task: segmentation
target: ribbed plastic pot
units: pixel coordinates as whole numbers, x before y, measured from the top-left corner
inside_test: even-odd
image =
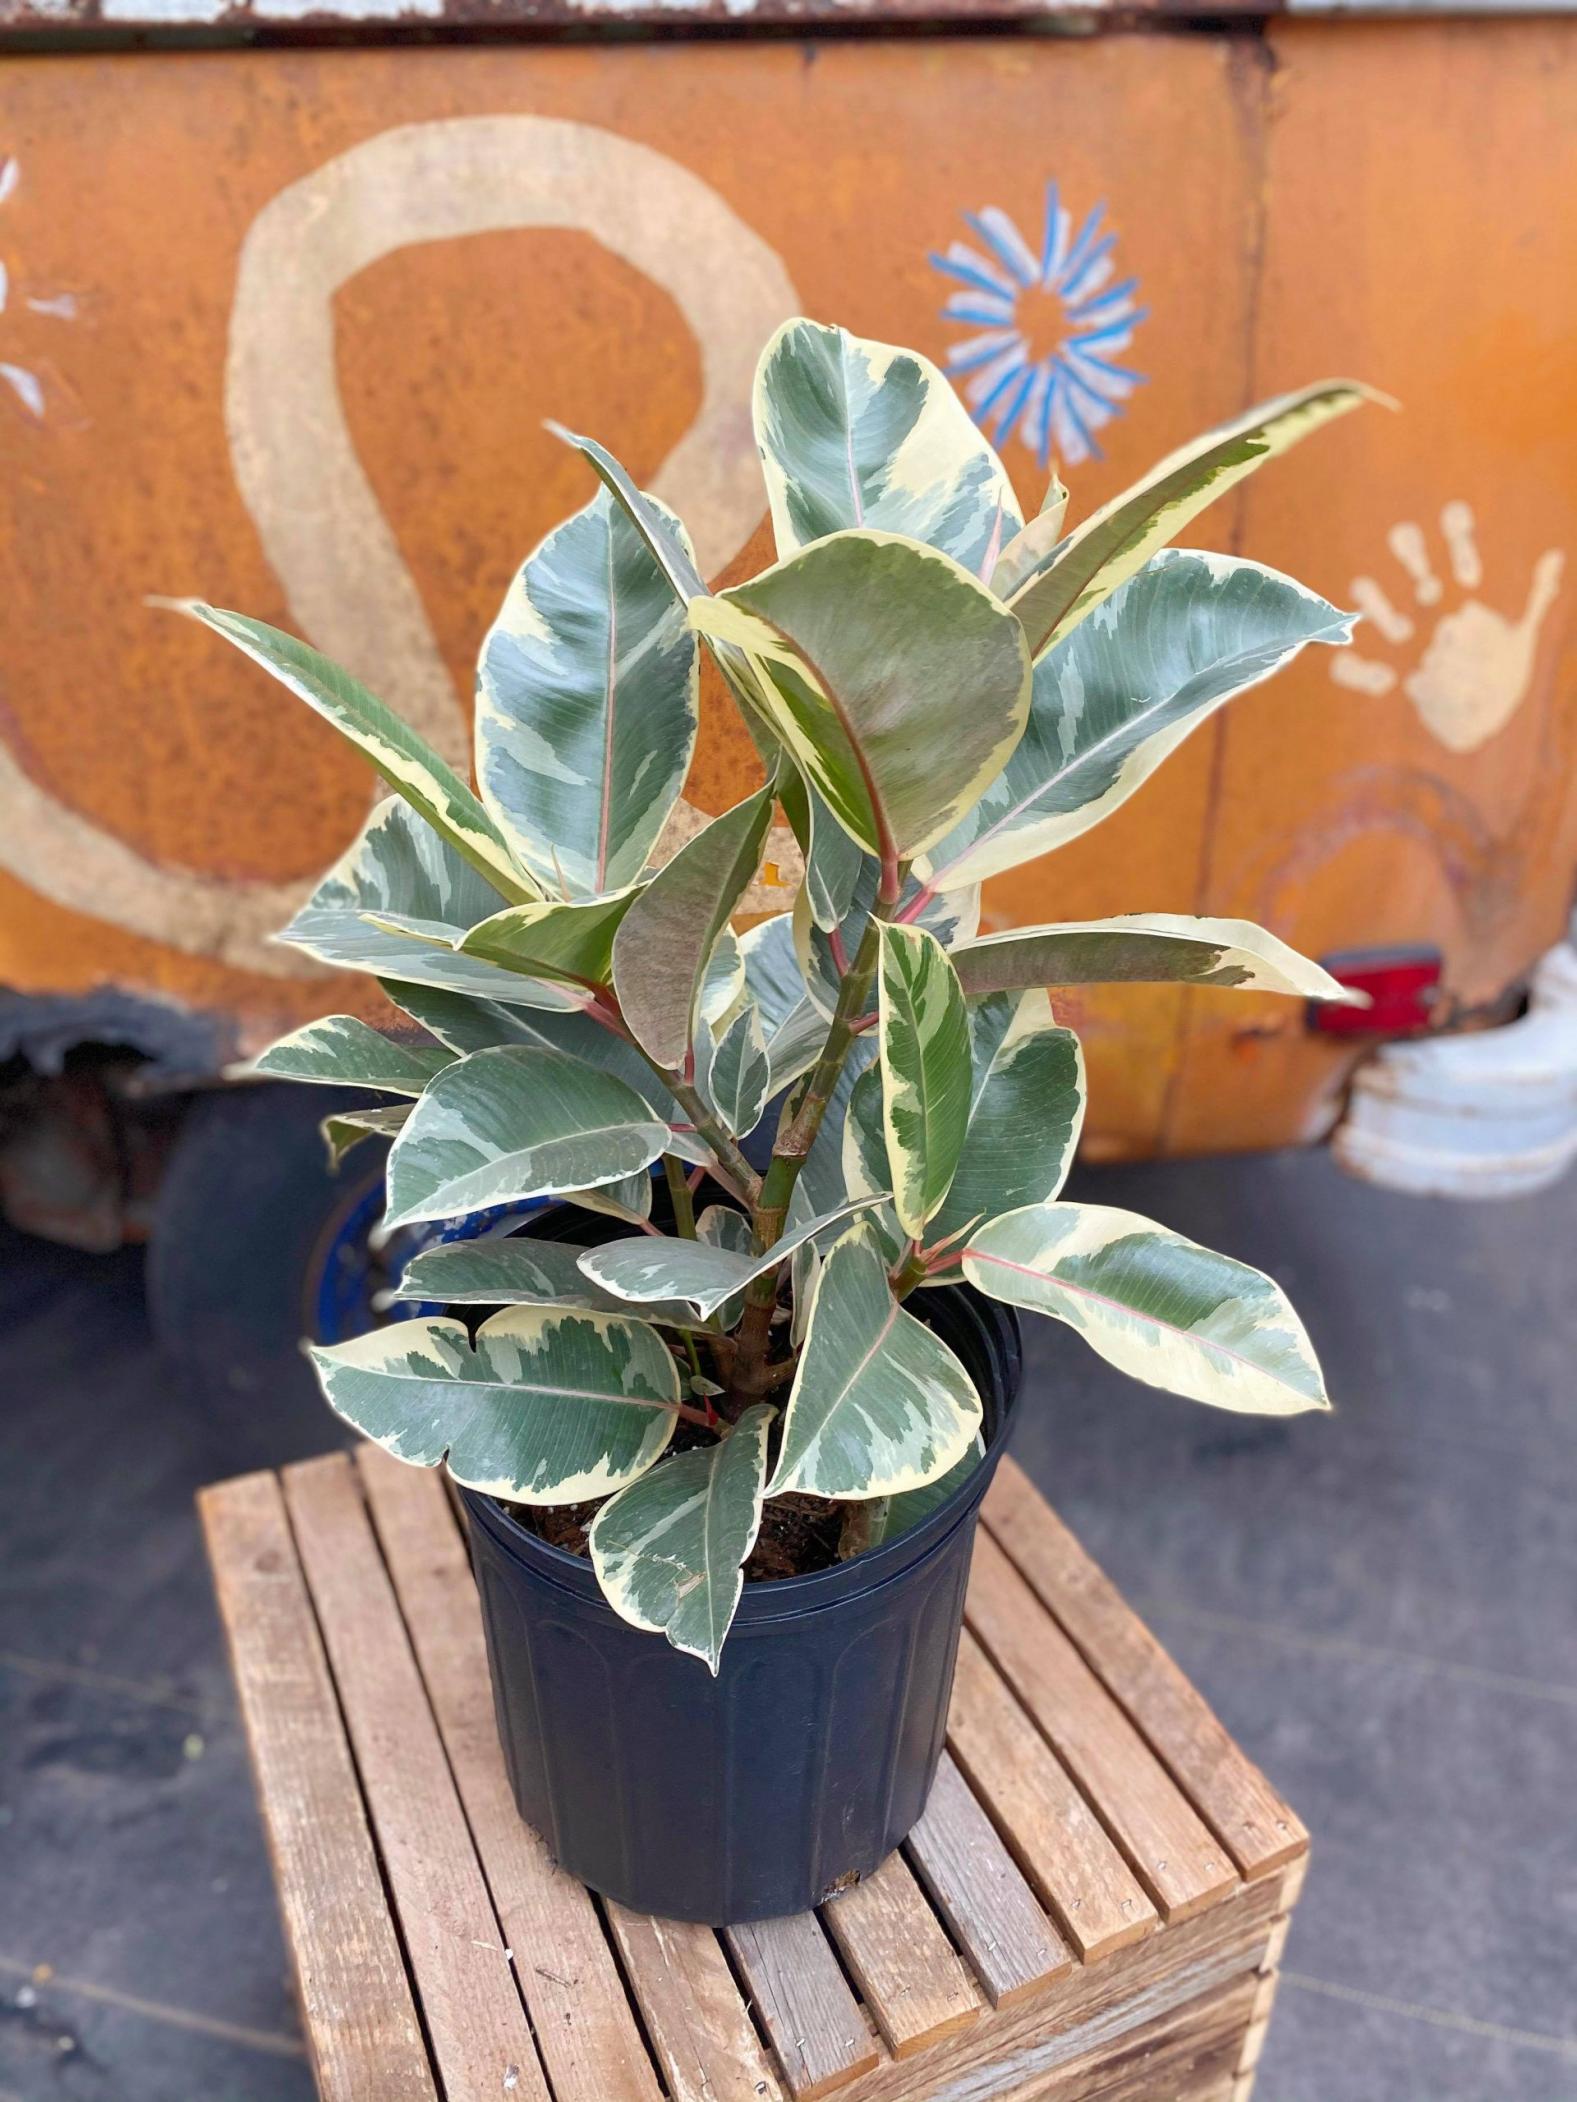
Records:
[[[821,1573],[746,1585],[716,1679],[701,1662],[619,1619],[602,1598],[589,1562],[537,1539],[488,1497],[464,1491],[502,1745],[518,1808],[564,1868],[597,1891],[637,1911],[717,1925],[800,1912],[877,1868],[921,1816],[941,1754],[975,1525],[1017,1401],[1021,1366],[1018,1327],[1010,1311],[961,1286],[917,1294],[918,1310],[967,1365],[985,1404],[987,1452],[980,1468],[920,1525],[892,1542]]]

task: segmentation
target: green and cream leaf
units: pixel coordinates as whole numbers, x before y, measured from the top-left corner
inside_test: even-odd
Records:
[[[1037,987],[1013,999],[999,994],[975,1003],[970,1012],[973,1066],[968,1128],[957,1169],[944,1202],[928,1226],[925,1238],[932,1246],[953,1243],[959,1254],[927,1275],[926,1284],[955,1283],[960,1273],[962,1235],[1003,1212],[1056,1198],[1072,1165],[1085,1111],[1084,1063],[1077,1035],[1055,1023],[1047,994]]]
[[[996,1298],[1062,1320],[1128,1376],[1195,1400],[1235,1411],[1282,1415],[1329,1407],[1321,1372],[1305,1330],[1278,1286],[1263,1274],[1125,1210],[1058,1202],[1008,1212],[975,1234],[964,1254],[967,1281]]]
[[[768,1405],[752,1405],[719,1442],[669,1457],[600,1508],[589,1532],[589,1551],[602,1592],[621,1617],[638,1627],[665,1634],[672,1647],[702,1659],[714,1675],[743,1588],[743,1565],[752,1551],[761,1524],[769,1428],[777,1412]]]
[[[1159,554],[1036,665],[1027,729],[1003,772],[927,860],[927,881],[936,891],[974,882],[1068,843],[1119,808],[1184,740],[1226,702],[1268,679],[1309,644],[1342,645],[1351,638],[1352,619],[1290,578],[1251,562],[1174,548]]]
[[[705,1026],[696,1033],[696,1077],[698,1086],[732,1137],[749,1135],[760,1122],[774,1078],[758,1006],[748,999],[718,1036]]]
[[[261,1076],[330,1085],[367,1087],[414,1097],[421,1094],[431,1079],[455,1060],[453,1052],[438,1044],[392,1038],[350,1015],[331,1015],[309,1023],[277,1040],[256,1058],[250,1070]]]
[[[336,1172],[350,1150],[371,1138],[380,1137],[393,1139],[408,1121],[413,1105],[407,1101],[396,1105],[346,1110],[333,1113],[322,1121],[319,1128],[326,1149],[330,1170]]]
[[[668,1126],[654,1119],[645,1100],[619,1079],[558,1051],[513,1046],[479,1052],[449,1067],[431,1083],[390,1153],[388,1226],[456,1216],[503,1203],[588,1188],[647,1168],[671,1142]]]
[[[1138,483],[1103,505],[1069,534],[1039,568],[1020,584],[1009,602],[1025,627],[1034,659],[1061,641],[1199,514],[1267,460],[1283,454],[1303,438],[1367,400],[1384,402],[1386,398],[1354,381],[1325,381],[1268,401],[1169,454]]]
[[[327,964],[513,1005],[562,1009],[572,1002],[564,988],[516,976],[479,960],[456,957],[452,946],[472,925],[503,910],[507,899],[413,810],[392,796],[375,807],[357,840],[321,880],[308,900],[278,938]]]
[[[583,900],[623,889],[638,879],[679,795],[694,747],[698,718],[698,647],[663,565],[629,514],[606,491],[544,538],[519,571],[481,651],[477,684],[476,765],[482,798],[501,832],[546,895]],[[669,542],[693,562],[680,521],[648,495],[642,502]]]
[[[505,909],[474,926],[453,944],[459,953],[523,975],[567,981],[600,991],[611,981],[613,943],[621,922],[640,892],[634,886],[608,896],[570,902],[534,903]]]
[[[779,1458],[768,1494],[800,1493],[859,1499],[898,1494],[943,1476],[968,1449],[982,1422],[981,1404],[964,1366],[936,1334],[896,1303],[877,1238],[862,1222],[845,1234],[824,1257],[803,1352],[786,1407]]]
[[[973,998],[996,992],[1091,983],[1185,983],[1319,999],[1338,1004],[1366,1004],[1367,997],[1341,985],[1322,968],[1253,922],[1182,915],[1144,914],[1012,931],[975,939],[954,951],[951,959],[966,995]]]
[[[652,1327],[627,1317],[532,1306],[509,1307],[481,1324],[473,1347],[463,1323],[448,1319],[403,1321],[337,1346],[308,1350],[327,1400],[339,1415],[397,1458],[426,1467],[446,1460],[453,1479],[479,1491],[527,1504],[572,1503],[608,1495],[646,1472],[670,1441],[681,1398],[677,1364]]]
[[[945,1199],[959,1161],[970,1117],[971,1067],[969,1022],[962,990],[942,945],[922,929],[882,924],[878,980],[879,1052],[883,1094],[883,1125],[895,1207],[904,1232],[917,1241]]]
[[[919,354],[801,318],[784,323],[762,353],[755,382],[754,420],[779,555],[784,555],[842,529],[864,527],[895,533],[940,549],[977,575],[993,550],[1018,532],[1023,521],[1007,472],[941,370]]]
[[[727,1241],[709,1238],[705,1231],[699,1240],[649,1235],[618,1241],[584,1252],[579,1260],[583,1274],[612,1294],[629,1302],[686,1301],[705,1319],[756,1278],[786,1262],[803,1243],[862,1209],[868,1200],[855,1199],[790,1230],[763,1253],[749,1247],[748,1227],[740,1215],[724,1207],[711,1208],[726,1221],[737,1220],[745,1232],[730,1226]]]
[[[514,1304],[554,1305],[630,1317],[630,1304],[599,1288],[579,1267],[580,1247],[519,1235],[442,1244],[415,1255],[406,1266],[394,1298],[452,1305],[504,1306]],[[664,1325],[695,1326],[695,1315],[687,1305],[652,1302],[642,1306],[639,1319]]]
[[[814,542],[748,582],[691,606],[691,620],[703,633],[739,647],[752,659],[771,705],[773,727],[837,819],[865,851],[886,862],[907,859],[944,836],[1005,764],[1027,720],[1030,669],[1018,620],[977,580],[946,555],[891,534],[858,529]]]

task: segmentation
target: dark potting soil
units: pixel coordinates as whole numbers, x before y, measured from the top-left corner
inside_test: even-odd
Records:
[[[755,1548],[743,1567],[746,1581],[765,1581],[806,1574],[833,1566],[839,1560],[838,1549],[844,1508],[831,1500],[789,1493],[766,1504]],[[527,1530],[555,1546],[582,1557],[589,1555],[588,1530],[602,1499],[570,1506],[538,1507],[506,1505],[511,1516]]]

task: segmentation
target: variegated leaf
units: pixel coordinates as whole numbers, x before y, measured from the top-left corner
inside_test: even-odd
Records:
[[[585,458],[656,560],[678,604],[683,608],[706,595],[706,586],[695,563],[687,537],[669,515],[638,489],[630,475],[605,447],[550,420],[544,426]],[[736,700],[765,767],[772,772],[780,748],[770,726],[758,678],[742,650],[708,638],[713,657]]]
[[[711,1157],[692,1131],[677,1122],[684,1114],[642,1056],[622,1037],[583,1012],[548,1013],[509,1007],[436,988],[386,980],[379,982],[392,1001],[461,1055],[511,1044],[561,1052],[621,1080],[644,1100],[656,1120],[668,1122],[673,1130],[666,1149],[700,1165]]]
[[[1070,493],[1054,471],[1040,512],[1003,546],[994,564],[982,574],[996,595],[1009,601],[1018,587],[1047,562],[1062,539]]]
[[[446,1459],[453,1479],[484,1493],[527,1504],[573,1503],[609,1494],[647,1471],[669,1443],[681,1397],[676,1362],[654,1330],[639,1320],[554,1308],[518,1305],[484,1321],[472,1346],[463,1323],[447,1319],[402,1321],[337,1346],[309,1349],[330,1407],[396,1458],[427,1467]]]
[[[820,1056],[828,1033],[828,1021],[819,1007],[808,998],[801,1001],[774,1033],[767,1044],[770,1077],[768,1095],[776,1095],[808,1071]]]
[[[964,1254],[967,1280],[993,1297],[1063,1320],[1120,1370],[1146,1383],[1229,1410],[1283,1415],[1329,1406],[1319,1367],[1306,1332],[1277,1284],[1256,1270],[1215,1253],[1134,1213],[1102,1206],[1056,1203],[1006,1213],[975,1234]]]
[[[951,1242],[1005,1211],[1056,1198],[1073,1162],[1085,1110],[1084,1064],[1077,1036],[1055,1024],[1049,999],[1038,987],[1014,999],[1000,994],[976,1003],[970,1012],[973,1064],[969,1121],[960,1162],[945,1201],[927,1228],[926,1241],[935,1247]],[[960,1256],[927,1275],[928,1284],[955,1282],[960,1272]]]
[[[768,1493],[774,1495],[795,1491],[838,1498],[863,1498],[898,1494],[942,1476],[965,1452],[982,1424],[981,1404],[964,1366],[936,1334],[896,1303],[877,1239],[863,1222],[846,1233],[825,1256],[812,1308],[807,1338],[785,1412],[778,1463]]]
[[[534,903],[505,909],[474,926],[453,944],[461,954],[484,960],[510,972],[572,982],[600,991],[611,981],[613,943],[621,922],[640,891],[632,886],[611,896],[571,902]]]
[[[643,1098],[617,1078],[558,1051],[513,1046],[474,1053],[435,1078],[390,1153],[388,1225],[455,1216],[499,1204],[589,1187],[646,1168],[670,1143],[667,1125],[655,1120]]]
[[[624,1021],[648,1054],[667,1071],[681,1068],[694,1039],[698,1006],[708,962],[736,904],[756,872],[773,806],[772,791],[767,787],[714,820],[659,870],[624,914],[613,945],[613,977]]]
[[[761,1119],[772,1082],[772,1071],[758,1006],[749,999],[716,1038],[707,1026],[696,1031],[697,1084],[732,1136],[741,1137],[752,1133]]]
[[[640,1628],[665,1634],[672,1647],[702,1659],[714,1675],[743,1588],[743,1565],[753,1549],[761,1521],[769,1429],[777,1410],[764,1404],[748,1407],[719,1443],[671,1456],[600,1508],[589,1531],[590,1554],[603,1594],[621,1617]]]
[[[917,1241],[945,1199],[959,1161],[970,1114],[971,1074],[969,1024],[962,990],[945,951],[932,936],[919,929],[882,924],[879,972],[879,1052],[883,1089],[883,1121],[895,1208],[906,1234]]]
[[[744,1005],[749,993],[741,944],[730,926],[725,926],[718,935],[705,965],[699,994],[698,1018],[716,1033],[724,1029]]]
[[[858,1078],[849,1094],[847,1113],[843,1123],[841,1165],[844,1186],[850,1197],[869,1197],[873,1206],[865,1220],[877,1237],[884,1259],[891,1268],[904,1256],[906,1237],[892,1202],[892,1171],[889,1164],[884,1123],[882,1077],[879,1063],[868,1067]]]
[[[806,784],[809,845],[805,855],[804,891],[814,922],[825,931],[839,926],[850,911],[866,858],[857,842],[836,819],[824,799],[812,785]]]
[[[810,1309],[820,1274],[822,1260],[813,1240],[806,1240],[793,1252],[790,1265],[792,1300],[790,1339],[793,1349],[800,1349],[808,1330]]]
[[[860,1078],[876,1059],[877,1049],[873,1031],[857,1037],[850,1049],[821,1122],[820,1130],[796,1182],[786,1220],[787,1228],[796,1229],[820,1215],[832,1212],[854,1195],[843,1180],[843,1136],[850,1100]]]
[[[431,1079],[454,1059],[454,1053],[439,1045],[391,1038],[353,1016],[335,1015],[318,1019],[279,1039],[258,1056],[250,1069],[261,1075],[331,1085],[368,1087],[402,1095],[419,1096]]]
[[[651,1217],[653,1186],[651,1174],[645,1170],[588,1187],[564,1192],[564,1201],[597,1214],[637,1225]]]
[[[757,372],[753,402],[755,427],[780,556],[844,528],[863,526],[900,534],[940,549],[977,574],[996,548],[1017,533],[1023,520],[1007,472],[942,372],[920,355],[805,319],[786,322],[765,348]]]
[[[482,798],[504,836],[547,895],[580,899],[622,889],[638,879],[684,783],[698,721],[698,648],[663,568],[626,512],[605,491],[540,542],[518,573],[480,653],[476,711],[476,767]],[[643,501],[671,540],[689,552],[682,527],[654,498]]]
[[[1367,1004],[1367,996],[1342,986],[1319,966],[1252,922],[1181,915],[1145,914],[1005,932],[971,941],[953,952],[952,961],[965,992],[969,997],[1036,986],[1130,982],[1179,982],[1321,999],[1344,1004]]]
[[[1369,400],[1386,400],[1355,381],[1325,381],[1266,402],[1171,453],[1134,486],[1102,506],[1070,533],[1045,564],[1020,585],[1009,603],[1024,624],[1034,658],[1051,649],[1198,515],[1266,460],[1278,456],[1318,428]]]
[[[404,801],[500,894],[500,902],[519,902],[537,895],[537,885],[512,856],[502,834],[468,785],[405,723],[340,667],[301,641],[249,617],[192,601],[183,608],[263,667],[356,746]]]
[[[922,1523],[965,1483],[980,1465],[985,1451],[983,1439],[978,1434],[967,1451],[946,1473],[922,1487],[886,1499],[869,1541],[871,1547],[894,1541]]]
[[[1311,642],[1338,646],[1350,640],[1352,618],[1279,572],[1233,558],[1172,548],[1157,556],[1036,665],[1027,730],[1003,772],[928,859],[927,884],[938,891],[981,879],[1063,845],[1105,818],[1131,796],[1175,749],[1225,702],[1271,677]]]
[[[705,594],[705,584],[697,567],[688,534],[671,511],[639,490],[633,479],[609,451],[593,439],[575,433],[550,419],[543,427],[582,455],[642,540],[648,552],[662,572],[678,604]]]
[[[356,1146],[373,1137],[393,1138],[401,1130],[411,1114],[412,1104],[403,1102],[397,1105],[340,1111],[332,1114],[321,1122],[319,1129],[326,1148],[330,1169],[336,1171],[347,1154]]]
[[[857,529],[814,542],[750,581],[691,607],[691,619],[704,633],[742,648],[754,662],[770,702],[774,727],[838,820],[866,851],[884,860],[908,859],[946,834],[1005,763],[1023,731],[1029,701],[1029,670],[1022,629],[1011,613],[951,557],[890,534]]]
[[[565,1009],[573,999],[563,988],[516,976],[479,960],[456,957],[451,946],[471,925],[502,910],[507,900],[420,817],[397,798],[387,798],[373,810],[359,838],[326,875],[278,938],[329,964],[516,1005]]]
[[[407,1265],[394,1295],[396,1299],[427,1301],[450,1305],[544,1304],[629,1316],[629,1304],[600,1288],[579,1269],[580,1247],[519,1235],[442,1244],[415,1255]],[[640,1320],[689,1327],[696,1325],[693,1309],[676,1301],[670,1305],[654,1302],[641,1306]]]
[[[616,1296],[632,1302],[684,1300],[706,1318],[760,1276],[787,1261],[802,1243],[864,1207],[865,1200],[852,1200],[787,1232],[765,1252],[721,1244],[707,1237],[696,1240],[648,1235],[619,1241],[583,1252],[579,1265],[586,1276]],[[739,1219],[739,1215],[717,1207],[725,1218]]]

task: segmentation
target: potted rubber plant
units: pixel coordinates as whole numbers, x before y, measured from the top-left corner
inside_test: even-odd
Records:
[[[1146,979],[1344,1000],[1328,974],[1252,923],[1155,914],[980,934],[981,881],[1059,846],[1113,812],[1209,713],[1310,645],[1347,642],[1351,619],[1291,579],[1251,562],[1170,545],[1203,505],[1365,393],[1333,382],[1269,403],[1170,457],[1138,485],[1070,528],[1060,486],[1026,519],[1003,466],[937,370],[919,356],[796,319],[763,352],[753,406],[778,559],[751,581],[709,592],[681,523],[592,441],[571,436],[603,486],[524,561],[479,657],[475,791],[354,680],[303,643],[237,613],[190,608],[345,733],[394,790],[283,935],[326,963],[374,974],[403,1022],[390,1030],[338,1015],[299,1028],[255,1061],[258,1073],[383,1091],[390,1103],[328,1120],[331,1151],[380,1135],[388,1144],[386,1226],[441,1232],[403,1271],[404,1319],[311,1355],[333,1410],[402,1461],[449,1467],[471,1528],[503,1745],[521,1810],[578,1877],[641,1910],[720,1923],[799,1910],[874,1868],[921,1814],[941,1745],[976,1514],[1019,1399],[1018,1308],[1058,1318],[1128,1374],[1204,1404],[1278,1414],[1329,1406],[1309,1338],[1273,1281],[1133,1214],[1060,1199],[1085,1110],[1080,1046],[1055,1012],[1058,987]],[[655,861],[691,762],[702,648],[710,651],[762,754],[763,784]],[[794,909],[734,928],[779,807],[797,845]]]

